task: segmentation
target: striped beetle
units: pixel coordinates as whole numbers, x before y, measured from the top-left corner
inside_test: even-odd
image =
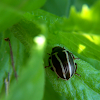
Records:
[[[74,75],[72,74],[77,74],[79,77],[80,75],[76,73],[77,68],[77,64],[75,62],[74,64],[74,59],[78,59],[79,58],[74,58],[73,54],[68,51],[67,51],[63,48],[59,46],[57,46],[53,48],[51,54],[49,54],[50,56],[48,60],[49,60],[49,66],[47,66],[44,68],[51,66],[52,64],[51,70],[52,70],[57,74],[58,78],[60,77],[61,78],[65,80],[71,79],[70,78]],[[75,66],[76,64],[76,68]]]

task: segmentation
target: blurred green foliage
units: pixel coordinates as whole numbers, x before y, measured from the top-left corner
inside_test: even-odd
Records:
[[[78,0],[61,0],[63,1],[59,0],[47,0],[45,4],[42,8],[43,9],[51,13],[55,14],[59,16],[67,16],[68,18],[69,15],[71,6],[74,6],[75,7],[77,11],[81,11],[82,9],[83,4],[87,4],[90,8],[97,0],[80,0],[82,1]]]
[[[35,100],[64,100],[99,100],[100,96],[100,77],[99,79],[100,73],[100,34],[100,1],[98,0],[46,0],[48,1],[42,0],[19,0],[15,1],[11,0],[1,0],[0,3],[0,96],[2,100],[8,99],[9,100],[23,100],[21,99],[28,100],[26,99]],[[80,59],[75,61],[78,65],[77,73],[81,75],[81,77],[75,75],[67,81],[61,79],[57,79],[57,75],[48,68],[43,68],[48,65],[48,57],[47,53],[51,53],[52,48],[58,45],[64,47],[71,52]],[[9,44],[3,39],[9,37],[12,47],[14,58],[14,63],[18,76],[18,80],[16,81],[12,67],[11,63],[10,52]],[[5,88],[4,80],[8,78],[8,73],[10,73],[10,82],[9,87],[8,96],[6,95]]]

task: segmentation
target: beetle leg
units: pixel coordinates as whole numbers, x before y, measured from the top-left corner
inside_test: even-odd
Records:
[[[76,73],[74,74],[78,75],[80,77],[82,76]]]
[[[51,66],[50,61],[51,57],[50,56],[48,60],[49,64],[50,65],[46,66],[44,67],[46,68]],[[49,68],[53,71],[54,71],[53,67]],[[50,55],[50,54],[49,53],[49,55]]]
[[[46,68],[51,66],[50,61],[51,57],[50,56],[48,60],[49,64],[50,65],[46,66],[44,67]]]
[[[76,67],[75,69],[75,73],[76,73],[77,67],[77,63],[75,63]]]
[[[46,53],[49,55],[52,55],[48,53]]]
[[[73,54],[71,52],[71,56],[72,54],[73,59],[78,59],[80,58],[75,58]]]
[[[53,67],[49,68],[53,71],[54,71]]]
[[[59,75],[57,78],[58,81],[59,77]]]
[[[75,74],[81,77],[82,76],[76,73],[77,67],[77,63],[75,63],[76,67],[75,72]]]

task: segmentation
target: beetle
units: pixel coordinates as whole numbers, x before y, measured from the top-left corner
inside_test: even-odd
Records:
[[[76,73],[77,67],[77,63],[74,63],[74,59],[78,59],[80,58],[75,58],[72,53],[71,53],[65,49],[59,46],[57,46],[53,48],[52,47],[52,51],[50,55],[49,53],[50,56],[48,60],[49,62],[49,66],[44,67],[46,68],[47,67],[52,66],[51,69],[52,70],[57,74],[58,78],[60,78],[66,80],[70,79],[73,75],[73,74],[77,74],[79,77],[80,75]]]

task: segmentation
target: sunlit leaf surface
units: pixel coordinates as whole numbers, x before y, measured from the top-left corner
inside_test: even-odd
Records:
[[[0,24],[2,28],[0,31],[2,31],[0,34],[0,85],[0,89],[2,100],[4,100],[5,94],[5,88],[4,79],[8,77],[8,71],[10,74],[10,78],[9,93],[7,99],[10,100],[14,99],[15,100],[23,100],[27,99],[40,100],[67,100],[65,99],[72,100],[99,100],[100,98],[100,42],[100,1],[89,3],[90,1],[88,0],[86,4],[82,5],[82,9],[78,13],[76,9],[76,4],[78,5],[83,3],[77,2],[72,5],[74,6],[70,6],[69,16],[68,18],[55,15],[43,10],[37,8],[41,7],[44,3],[39,2],[39,4],[35,3],[36,7],[32,5],[33,3],[30,5],[31,2],[26,3],[18,9],[19,6],[13,2],[8,4],[11,8],[10,9],[6,8],[1,7],[0,12],[4,16],[0,17],[1,22]],[[80,58],[80,59],[74,61],[78,64],[77,73],[81,75],[81,77],[74,75],[67,81],[60,79],[58,79],[56,74],[48,68],[43,68],[48,65],[48,60],[49,56],[48,53],[50,54],[54,46],[59,46],[63,47],[73,53],[74,56]],[[8,43],[3,39],[9,37],[11,42],[14,58],[14,62],[16,70],[18,74],[18,81],[16,82],[12,68],[11,63],[10,53],[10,49]],[[5,14],[2,9],[4,9],[4,12],[8,9]],[[15,14],[13,17],[11,17],[14,12]],[[91,5],[90,8],[87,4]],[[16,5],[13,7],[13,3]],[[6,18],[6,15],[10,16]],[[44,5],[48,5],[47,3]],[[15,8],[17,11],[15,12]],[[57,3],[55,6],[56,7]],[[25,12],[28,11],[30,12]]]

